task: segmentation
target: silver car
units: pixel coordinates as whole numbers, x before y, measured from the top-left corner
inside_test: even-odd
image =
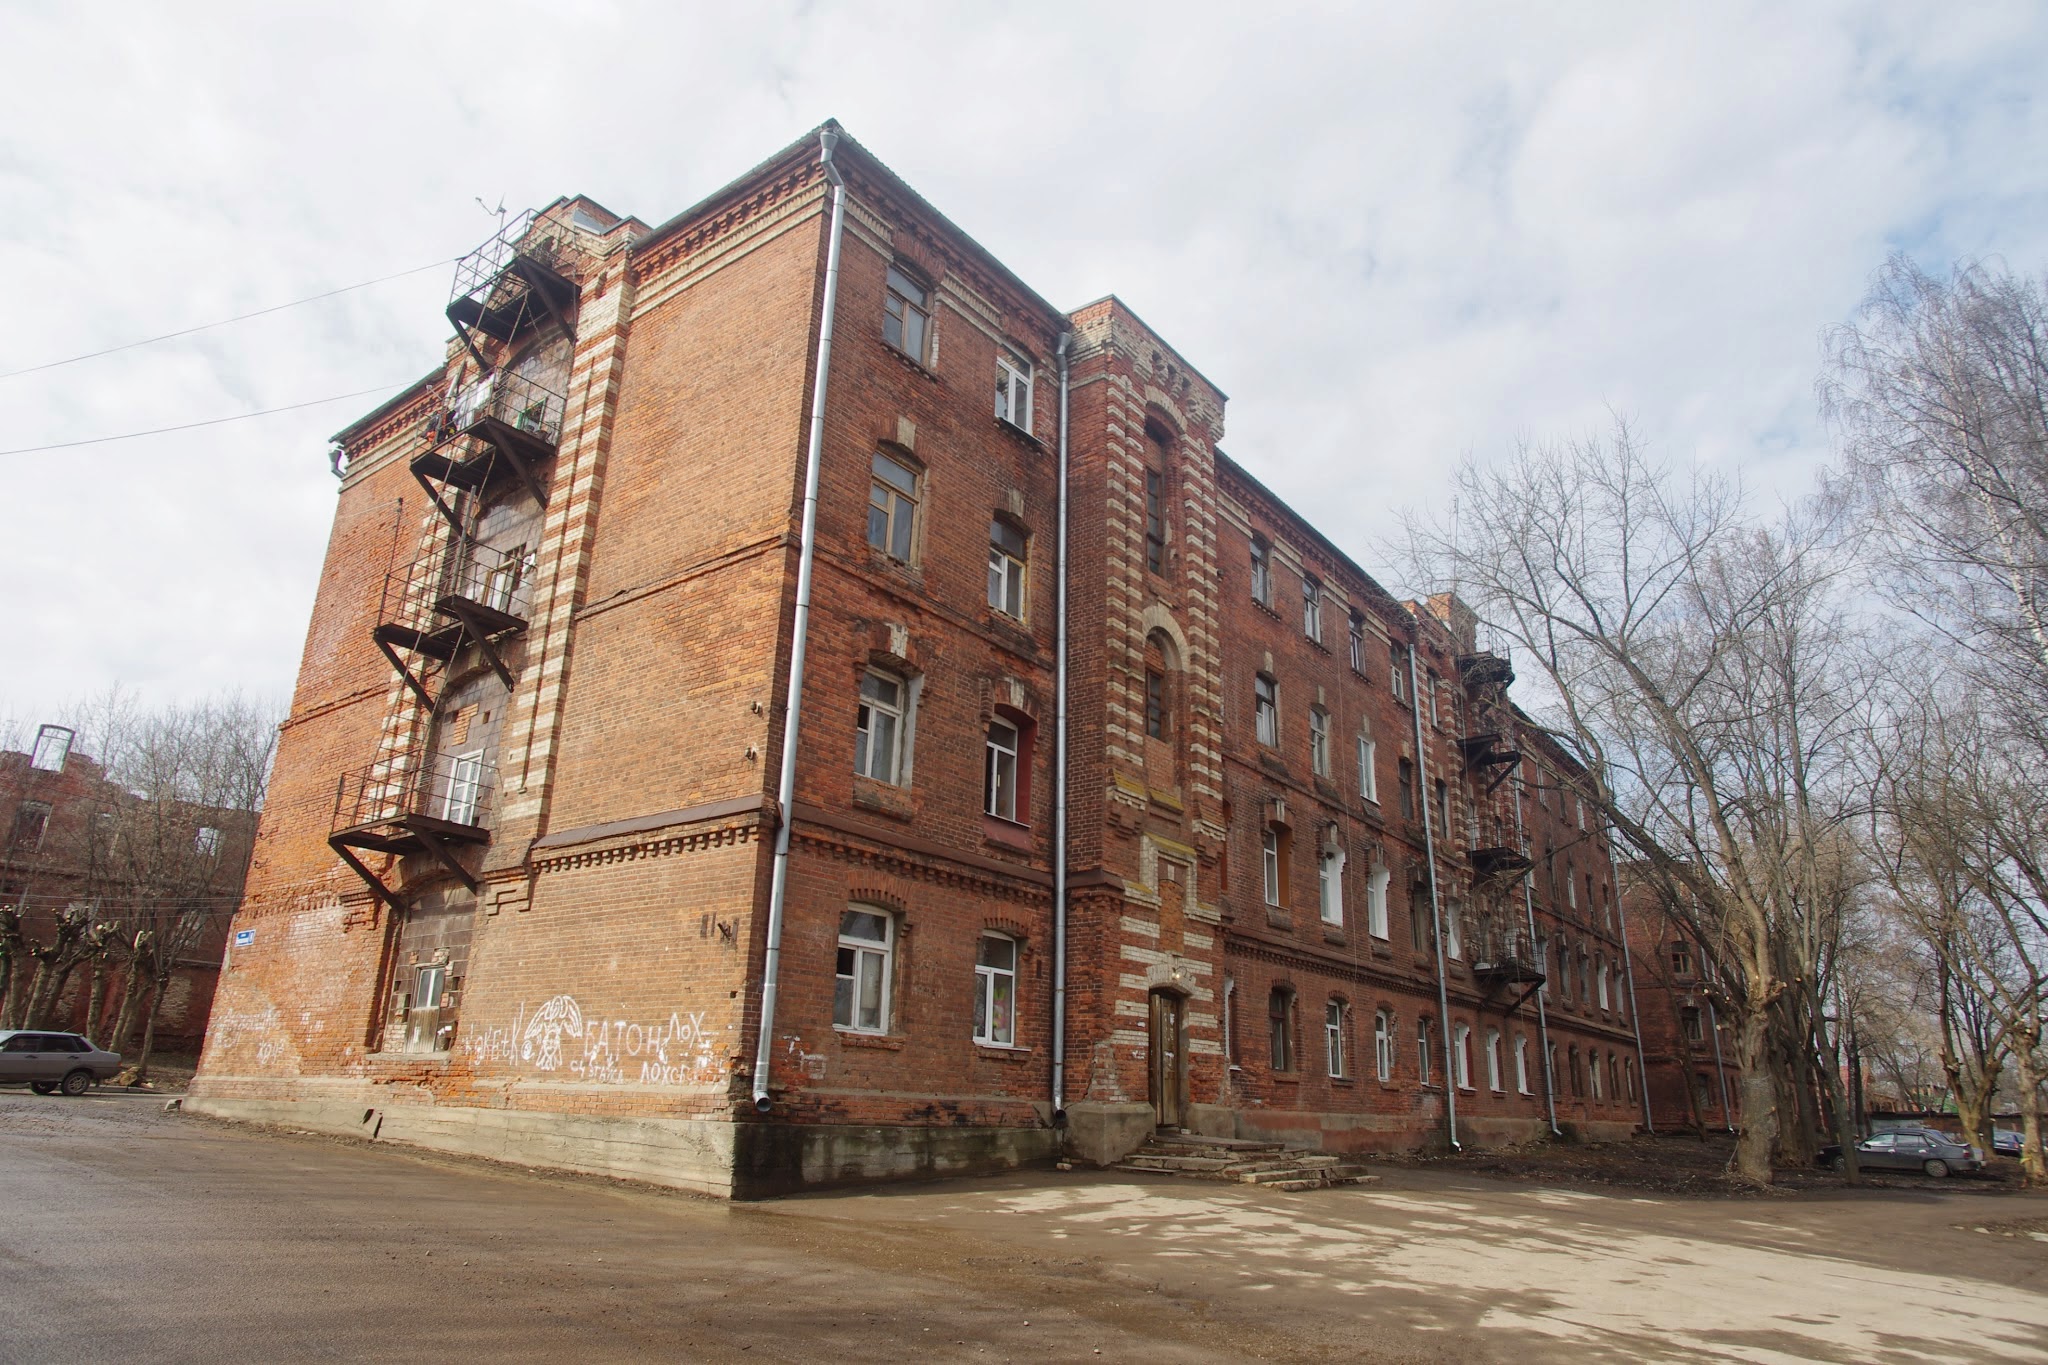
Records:
[[[1922,1129],[1879,1133],[1857,1144],[1858,1165],[1861,1169],[1918,1171],[1933,1177],[1972,1172],[1980,1168],[1981,1164],[1971,1149],[1940,1133]]]
[[[20,1030],[0,1032],[0,1083],[25,1083],[38,1094],[50,1094],[61,1090],[67,1096],[84,1095],[94,1082],[110,1080],[121,1070],[121,1055],[101,1050],[80,1035],[69,1033]]]

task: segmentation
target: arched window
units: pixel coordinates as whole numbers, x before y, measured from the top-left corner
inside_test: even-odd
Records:
[[[1345,855],[1341,848],[1325,847],[1320,851],[1318,863],[1319,897],[1320,918],[1325,925],[1342,926],[1344,921],[1343,902],[1343,873]]]
[[[1603,1076],[1600,1053],[1595,1049],[1588,1052],[1588,1068],[1591,1096],[1596,1101],[1604,1098]]]
[[[1370,871],[1367,884],[1368,906],[1368,932],[1373,936],[1383,940],[1389,937],[1389,920],[1387,894],[1391,873],[1384,864],[1375,864]]]
[[[1332,998],[1326,1004],[1325,1026],[1326,1056],[1329,1077],[1342,1078],[1348,1076],[1345,1040],[1345,1009],[1342,1000]]]
[[[1432,1065],[1432,1032],[1431,1021],[1426,1017],[1418,1019],[1417,1036],[1418,1074],[1419,1083],[1424,1086],[1431,1085]]]
[[[1486,1063],[1489,1089],[1495,1092],[1503,1091],[1503,1077],[1501,1047],[1501,1033],[1496,1029],[1489,1029],[1486,1040]]]
[[[1015,1044],[1016,986],[1018,971],[1018,943],[1008,935],[984,933],[979,942],[976,964],[976,990],[974,1038],[976,1042],[994,1046],[1009,1047]]]
[[[1376,764],[1376,745],[1368,723],[1362,728],[1357,740],[1357,756],[1359,793],[1362,799],[1377,804],[1378,800]]]
[[[1453,1047],[1453,1056],[1456,1066],[1456,1085],[1462,1090],[1473,1090],[1473,1073],[1471,1049],[1470,1026],[1459,1022],[1454,1028]]]
[[[1366,627],[1364,616],[1354,608],[1349,614],[1348,630],[1350,666],[1354,672],[1362,675],[1366,673],[1365,650]]]
[[[1377,1079],[1383,1082],[1391,1079],[1394,1063],[1394,1033],[1395,1027],[1393,1017],[1389,1011],[1382,1009],[1375,1013],[1374,1039],[1375,1043],[1375,1062]]]
[[[1525,1034],[1516,1037],[1514,1053],[1515,1061],[1516,1089],[1522,1096],[1531,1094],[1528,1039]]]
[[[1576,1097],[1583,1097],[1585,1093],[1584,1079],[1581,1067],[1581,1060],[1578,1048],[1575,1044],[1569,1047],[1567,1055],[1568,1074],[1571,1094]]]
[[[1170,741],[1175,737],[1177,729],[1178,656],[1169,637],[1162,630],[1154,630],[1147,635],[1144,660],[1144,724],[1148,739]]]
[[[1599,1007],[1603,1010],[1610,1009],[1609,970],[1603,953],[1595,956],[1595,982]]]

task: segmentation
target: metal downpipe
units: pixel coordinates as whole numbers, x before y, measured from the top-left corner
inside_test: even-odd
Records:
[[[1056,648],[1053,865],[1054,969],[1051,1029],[1052,1036],[1051,1101],[1055,1127],[1065,1124],[1064,1104],[1067,972],[1068,782],[1069,727],[1068,684],[1069,480],[1069,404],[1071,332],[1062,332],[1057,345],[1059,380]]]
[[[1555,1109],[1555,1086],[1547,1028],[1547,1012],[1544,987],[1539,986],[1536,995],[1538,1009],[1539,1039],[1549,1126],[1553,1136],[1561,1136]],[[1540,941],[1533,911],[1533,865],[1523,874],[1522,886],[1530,949],[1534,953]],[[1525,786],[1518,767],[1515,780],[1515,815],[1517,844],[1526,857],[1528,852],[1522,814]],[[1546,952],[1537,964],[1547,975],[1548,965]]]
[[[816,522],[828,381],[835,319],[845,207],[846,185],[832,159],[839,132],[829,127],[820,132],[822,170],[832,186],[832,211],[806,462],[799,563],[777,801],[778,824],[775,841],[756,1055],[753,1068],[752,1091],[756,1112],[767,1113],[772,1106],[769,1090],[779,975],[780,944],[785,916],[793,805],[816,542]]]
[[[1452,1152],[1462,1151],[1457,1135],[1457,1079],[1449,1013],[1441,902],[1435,854],[1430,791],[1427,771],[1419,678],[1416,656],[1419,645],[1419,637],[1409,645],[1410,698],[1414,724],[1418,789],[1417,796],[1422,807],[1426,856],[1434,931],[1436,968],[1440,1005],[1439,1026],[1442,1034],[1445,1063],[1444,1079],[1449,1146]]]

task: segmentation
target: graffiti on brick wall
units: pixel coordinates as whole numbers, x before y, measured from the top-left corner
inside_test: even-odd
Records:
[[[672,1011],[667,1017],[638,1018],[587,1011],[573,995],[556,994],[531,1012],[522,1001],[510,1025],[469,1026],[457,1047],[474,1062],[506,1065],[542,1074],[604,1084],[685,1084],[717,1082],[722,1076],[714,1038],[705,1025],[703,1012]]]
[[[253,1051],[257,1068],[268,1071],[280,1064],[295,1061],[283,1018],[269,1001],[263,1000],[251,1008],[215,1006],[208,1024],[210,1046],[222,1055],[234,1050]]]

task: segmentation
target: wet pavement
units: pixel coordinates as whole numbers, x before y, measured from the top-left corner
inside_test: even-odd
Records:
[[[544,1175],[363,1143],[245,1128],[162,1112],[162,1097],[106,1092],[75,1100],[0,1091],[0,1361],[414,1359],[449,1353],[535,1360],[710,1359],[1369,1360],[1979,1360],[2048,1362],[2048,1199],[1970,1189],[1713,1200],[1572,1191],[1415,1171],[1390,1171],[1383,1185],[1292,1194],[1191,1182],[1046,1172],[735,1206],[603,1180]]]

